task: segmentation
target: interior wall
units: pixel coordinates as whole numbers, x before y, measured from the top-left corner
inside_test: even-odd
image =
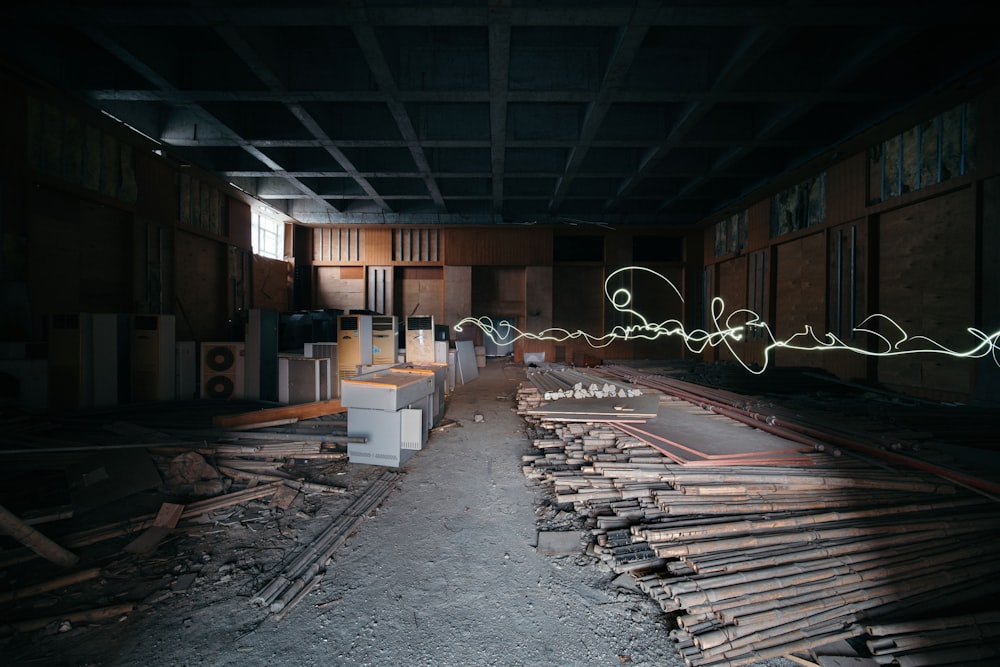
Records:
[[[821,336],[828,330],[825,311],[826,297],[826,264],[815,260],[825,256],[826,236],[823,231],[779,244],[776,249],[777,292],[775,302],[775,320],[774,333],[777,340],[790,341],[794,347],[799,340],[810,346],[813,342],[806,332],[810,330]],[[817,352],[798,350],[791,346],[773,350],[772,354],[774,363],[787,366],[808,366],[817,364]]]
[[[51,188],[35,188],[31,202],[28,242],[28,281],[31,312],[36,324],[43,323],[51,314],[85,312],[127,313],[133,310],[132,296],[133,272],[131,219],[125,212],[94,202],[82,201]]]
[[[411,267],[398,267],[395,272],[395,293],[397,297],[396,314],[404,327],[408,317],[417,316],[432,316],[435,324],[445,323],[444,286],[444,272],[442,267]]]
[[[976,322],[976,229],[974,188],[966,187],[915,205],[884,213],[878,219],[881,244],[879,250],[879,311],[898,325],[900,332],[886,322],[879,331],[894,343],[903,335],[924,335],[952,350],[967,349],[976,343],[965,330]],[[934,394],[943,397],[968,397],[971,391],[973,361],[928,353],[914,355],[881,357],[878,361],[878,380],[887,386],[911,393]]]
[[[575,354],[588,354],[604,358],[617,347],[605,347],[595,348],[587,343],[586,335],[599,339],[605,334],[604,321],[604,287],[605,271],[603,266],[589,266],[555,265],[552,270],[552,292],[553,296],[552,327],[564,331],[556,335],[564,340],[554,340],[553,344],[564,349],[567,359],[573,359]],[[615,357],[621,358],[620,353],[614,353]]]
[[[176,323],[176,340],[213,341],[232,341],[233,332],[231,319],[234,315],[234,309],[228,295],[228,260],[227,247],[200,235],[178,230],[174,237],[176,256],[174,268],[177,318]]]
[[[313,304],[316,309],[338,309],[344,312],[364,309],[366,296],[364,267],[359,266],[316,266],[313,291],[314,297]]]

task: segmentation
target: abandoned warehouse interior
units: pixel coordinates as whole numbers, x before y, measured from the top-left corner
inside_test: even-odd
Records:
[[[995,665],[1000,654],[1000,438],[1000,163],[998,42],[978,3],[722,3],[524,1],[396,2],[367,1],[291,6],[213,2],[5,8],[0,32],[4,162],[0,170],[0,529],[0,640],[13,664],[685,665],[689,667]]]

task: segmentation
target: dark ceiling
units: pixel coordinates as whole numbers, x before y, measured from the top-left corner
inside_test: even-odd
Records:
[[[899,113],[994,76],[1000,42],[989,3],[945,2],[672,1],[462,0],[355,0],[279,3],[214,0],[156,3],[110,0],[106,2],[48,3],[0,10],[0,56],[17,70],[84,99],[163,144],[166,154],[212,172],[304,223],[568,223],[689,225],[718,214],[759,188],[788,178],[804,165],[832,157],[833,148]]]

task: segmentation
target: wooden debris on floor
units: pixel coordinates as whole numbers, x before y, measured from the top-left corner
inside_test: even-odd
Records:
[[[248,530],[259,522],[296,544],[312,545],[284,574],[295,591],[275,585],[276,597],[267,604],[286,608],[305,593],[297,585],[305,573],[320,576],[331,553],[357,529],[358,522],[387,496],[395,484],[365,471],[350,472],[346,452],[346,417],[330,403],[300,406],[297,418],[282,425],[262,410],[247,410],[220,421],[225,427],[211,426],[219,407],[199,403],[182,416],[170,413],[184,406],[121,407],[120,412],[72,415],[41,425],[29,420],[18,421],[18,430],[6,433],[0,454],[5,479],[17,480],[19,469],[31,477],[55,482],[34,488],[19,484],[0,491],[0,498],[16,500],[18,514],[49,522],[45,536],[12,513],[9,533],[21,543],[0,545],[0,566],[8,586],[0,588],[0,628],[16,633],[107,622],[149,607],[149,603],[86,608],[86,589],[97,599],[121,588],[117,595],[141,599],[139,590],[158,579],[147,576],[158,564],[174,562],[164,552],[180,559],[185,536],[217,535],[221,549],[227,533]],[[302,521],[322,506],[333,522],[313,540],[311,534],[319,527]],[[195,579],[196,571],[176,574],[167,594],[183,592]],[[56,606],[40,599],[56,588],[61,591]],[[144,568],[143,578],[117,574]],[[321,410],[322,416],[304,419],[308,410]],[[255,569],[246,582],[259,583]],[[266,426],[257,425],[262,416],[268,417]]]
[[[821,648],[839,642],[854,648],[860,664],[932,665],[935,654],[957,656],[962,665],[986,665],[1000,655],[997,595],[1000,589],[1000,508],[995,497],[919,467],[900,467],[863,457],[808,446],[752,430],[733,420],[720,432],[707,421],[687,432],[671,433],[671,420],[660,421],[657,428],[604,421],[598,409],[589,421],[564,420],[535,400],[538,388],[526,385],[519,412],[532,427],[534,452],[523,457],[525,475],[548,487],[554,503],[583,517],[597,556],[615,572],[632,576],[638,588],[656,602],[673,621],[671,637],[689,667],[736,667],[791,654],[818,664],[833,664]],[[740,451],[739,437],[770,439],[768,446],[752,444],[741,460],[723,452]],[[684,447],[701,431],[727,439],[712,446]],[[665,452],[663,439],[681,446]]]

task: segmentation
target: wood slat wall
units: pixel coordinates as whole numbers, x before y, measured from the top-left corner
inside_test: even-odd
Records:
[[[551,232],[520,227],[516,229],[496,229],[479,227],[474,229],[452,228],[447,230],[447,241],[443,260],[444,264],[461,266],[512,265],[522,265],[543,266],[552,264],[553,253]]]

